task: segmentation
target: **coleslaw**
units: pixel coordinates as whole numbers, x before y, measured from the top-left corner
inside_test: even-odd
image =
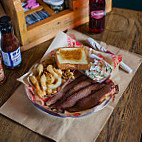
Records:
[[[93,59],[95,60],[93,61],[91,61],[90,64],[90,69],[85,71],[85,74],[92,79],[96,81],[100,81],[105,79],[109,77],[112,71],[112,67],[104,61],[102,60]]]

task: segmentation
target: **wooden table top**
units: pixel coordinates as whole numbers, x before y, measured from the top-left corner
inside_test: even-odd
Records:
[[[142,65],[141,65],[127,88],[123,94],[112,114],[99,136],[96,141],[99,142],[107,141],[111,142],[118,141],[123,142],[127,142],[140,141],[140,137],[142,129]],[[106,30],[102,34],[96,35],[90,35],[88,32],[88,23],[80,26],[76,30],[88,35],[94,38],[94,39],[106,42],[108,44],[142,55],[142,12],[122,9],[113,8],[113,11],[106,16]],[[52,41],[52,39],[50,40],[22,53],[23,60],[22,65],[19,69],[15,70],[8,70],[4,68],[7,79],[6,83],[0,86],[0,107],[4,104],[14,92],[20,84],[16,79],[28,71],[28,70],[32,65],[34,63],[43,56],[43,55]],[[35,133],[0,114],[0,142],[17,142],[21,141],[28,142],[51,142],[53,141],[40,135]]]

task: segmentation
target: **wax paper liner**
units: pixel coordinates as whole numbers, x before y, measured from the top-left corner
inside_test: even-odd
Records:
[[[119,64],[122,60],[122,56],[120,55],[113,55],[96,51],[93,49],[89,47],[85,46],[77,41],[66,34],[62,32],[59,32],[53,41],[49,48],[44,55],[40,62],[41,63],[46,64],[51,58],[55,59],[56,48],[57,49],[63,47],[84,47],[86,51],[89,54],[94,54],[112,66],[113,70],[112,74],[113,73],[116,71],[119,65]],[[31,86],[28,80],[29,75],[31,74],[35,66],[34,64],[29,71],[21,77],[17,79],[18,81],[22,82],[25,86],[26,91],[27,95],[30,100],[38,109],[50,114],[54,116],[61,117],[79,117],[87,115],[93,112],[99,111],[99,110],[104,108],[106,105],[111,99],[111,98],[108,99],[102,102],[103,103],[91,109],[86,110],[88,111],[83,111],[79,112],[71,113],[65,111],[65,113],[55,112],[45,105],[46,100],[51,98],[52,97],[48,97],[48,98],[44,100],[33,93],[35,93],[35,92],[34,88]],[[69,80],[62,86],[65,87],[69,82],[70,84],[71,80]]]

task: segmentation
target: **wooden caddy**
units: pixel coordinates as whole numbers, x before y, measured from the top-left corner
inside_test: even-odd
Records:
[[[40,5],[39,7],[24,13],[21,2],[25,2],[27,0],[1,0],[7,15],[11,17],[15,33],[17,37],[21,44],[21,51],[24,51],[33,47],[39,44],[52,38],[56,35],[59,30],[64,31],[68,29],[76,27],[87,22],[88,22],[89,18],[89,0],[69,0],[69,9],[67,9],[63,11],[56,14],[56,13],[41,0],[37,0],[37,1]],[[51,16],[45,19],[28,26],[26,26],[26,23],[25,16],[34,12],[42,10],[43,8],[46,12],[47,11],[50,15]],[[106,0],[106,12],[112,11],[111,10],[112,4],[112,0]]]

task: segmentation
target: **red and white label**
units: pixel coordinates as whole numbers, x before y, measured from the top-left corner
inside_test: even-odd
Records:
[[[105,16],[105,11],[101,10],[97,11],[91,11],[91,17],[96,19],[100,19],[103,18],[104,14]]]

